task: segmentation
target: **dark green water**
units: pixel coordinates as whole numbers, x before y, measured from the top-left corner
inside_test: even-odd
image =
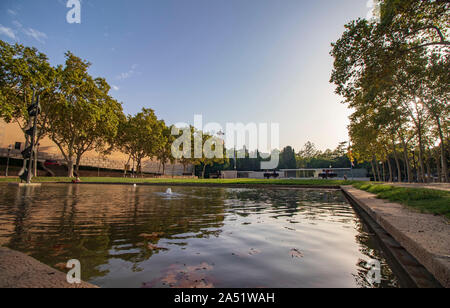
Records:
[[[285,190],[175,187],[171,196],[164,193],[168,187],[95,185],[58,185],[48,184],[41,187],[17,188],[0,184],[0,244],[24,252],[49,265],[58,269],[71,259],[79,259],[82,266],[82,279],[103,287],[325,287],[397,287],[397,280],[376,245],[373,237],[340,192],[329,190]],[[367,278],[368,267],[367,262],[371,259],[379,260],[382,265],[382,284],[370,284]]]

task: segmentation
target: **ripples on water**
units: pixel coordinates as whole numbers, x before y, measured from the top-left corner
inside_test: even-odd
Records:
[[[176,187],[172,195],[164,194],[168,187],[93,185],[44,185],[40,187],[14,188],[0,184],[0,244],[26,253],[55,268],[62,268],[69,259],[79,259],[82,265],[82,279],[104,287],[397,287],[397,280],[386,263],[372,236],[339,191],[325,190],[296,190],[209,188]],[[367,263],[371,258],[382,262],[382,284],[372,285],[367,281]]]

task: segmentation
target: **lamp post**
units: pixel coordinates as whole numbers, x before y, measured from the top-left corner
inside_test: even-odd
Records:
[[[10,154],[10,153],[12,149],[12,145],[9,145],[8,147],[7,162],[5,176],[8,177],[9,166]]]

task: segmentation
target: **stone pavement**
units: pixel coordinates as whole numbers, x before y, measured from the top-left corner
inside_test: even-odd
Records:
[[[410,188],[418,188],[433,189],[438,190],[449,191],[450,193],[450,184],[448,183],[432,183],[428,184],[418,183],[410,183],[412,184],[406,183],[388,183],[389,185],[401,187]]]
[[[0,247],[0,288],[97,288],[94,285],[84,282],[80,284],[69,284],[66,279],[66,274],[56,270],[24,254],[4,247]]]
[[[445,217],[419,213],[407,208],[403,205],[379,199],[373,194],[359,190],[350,186],[343,186],[342,189],[349,194],[357,203],[364,210],[387,232],[414,257],[440,282],[443,287],[450,288],[450,225],[448,221]]]

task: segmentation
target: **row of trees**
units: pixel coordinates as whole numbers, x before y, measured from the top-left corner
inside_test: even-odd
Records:
[[[450,91],[450,67],[449,58],[450,44],[448,37],[450,26],[450,2],[442,0],[384,0],[379,2],[381,15],[379,20],[371,20],[359,19],[346,25],[346,29],[341,38],[334,44],[331,54],[334,58],[334,67],[331,80],[337,87],[335,92],[344,98],[344,102],[354,111],[350,118],[351,122],[349,129],[352,142],[352,155],[359,160],[371,162],[373,173],[381,180],[380,172],[375,172],[379,163],[386,164],[389,172],[389,180],[429,182],[435,173],[440,181],[449,182],[449,136],[450,110],[448,102]]]
[[[163,120],[158,119],[153,110],[145,108],[134,116],[124,114],[121,103],[114,99],[109,93],[111,88],[104,78],[93,78],[88,72],[90,64],[71,53],[67,52],[65,64],[52,67],[49,62],[47,56],[35,49],[18,44],[12,45],[0,40],[0,118],[9,123],[13,122],[19,125],[24,134],[27,148],[31,141],[30,137],[26,132],[31,125],[27,109],[32,102],[33,91],[40,97],[41,112],[38,118],[38,131],[36,145],[45,137],[49,138],[57,145],[68,167],[68,176],[73,178],[74,172],[78,173],[82,157],[86,152],[95,151],[103,155],[108,155],[115,149],[129,155],[128,166],[131,160],[137,164],[136,171],[142,173],[142,163],[145,158],[158,159],[164,174],[167,163],[175,163],[175,159],[172,155],[171,146],[176,137],[172,135],[172,127],[167,126]],[[206,166],[220,161],[206,158],[203,154],[203,158],[193,159],[181,159],[180,161],[185,167],[190,164]],[[211,136],[203,134],[204,141]],[[193,134],[201,133],[192,129]]]
[[[328,149],[324,151],[318,150],[312,142],[307,142],[302,149],[297,153],[292,146],[287,146],[280,151],[276,149],[273,153],[279,154],[279,162],[277,170],[286,169],[325,169],[330,167],[335,168],[351,168],[352,164],[349,154],[349,147],[347,142],[341,142],[335,150]],[[206,169],[206,174],[216,173],[225,170],[250,171],[261,171],[261,163],[267,155],[262,155],[257,151],[252,153],[245,149],[237,150],[237,153],[245,153],[242,158],[235,162],[233,158],[228,159],[223,162],[211,163]],[[353,163],[354,168],[368,169],[369,165],[363,162],[359,162],[354,158]],[[203,171],[199,169],[199,174]],[[369,169],[367,174],[370,174]],[[382,174],[382,169],[379,173]]]
[[[0,117],[7,122],[16,122],[23,131],[28,146],[31,140],[25,132],[31,125],[27,110],[31,103],[33,90],[40,96],[41,112],[38,121],[37,143],[45,137],[50,138],[58,147],[68,167],[68,177],[78,173],[82,157],[86,152],[95,151],[103,155],[108,155],[114,150],[118,150],[128,155],[128,167],[132,162],[136,172],[142,173],[144,159],[150,158],[159,160],[162,173],[166,173],[166,164],[181,163],[185,169],[190,165],[197,165],[198,172],[203,178],[206,171],[234,170],[235,166],[234,159],[220,158],[207,158],[202,150],[201,158],[194,158],[193,152],[189,157],[183,157],[176,160],[172,153],[172,144],[177,137],[172,135],[173,126],[169,126],[162,120],[158,118],[153,110],[145,108],[135,115],[124,115],[122,105],[109,94],[110,87],[104,78],[93,78],[88,72],[90,64],[71,53],[67,52],[65,64],[54,67],[50,65],[46,56],[35,49],[16,44],[12,46],[0,40]],[[288,146],[278,153],[280,158],[279,169],[291,169],[307,167],[326,167],[323,160],[318,160],[318,151],[307,149],[297,155],[292,147]],[[236,170],[259,171],[263,158],[256,152],[256,158],[244,148],[235,154],[245,153],[243,158],[236,161]],[[190,127],[191,150],[195,148],[194,139],[201,134],[202,146],[213,136]],[[314,158],[316,164],[305,164],[305,160]],[[337,156],[346,156],[341,147]],[[324,152],[324,161],[328,152]]]
[[[49,63],[47,57],[33,48],[29,48],[18,44],[12,46],[0,40],[0,116],[4,121],[17,123],[24,133],[27,147],[31,141],[26,131],[31,125],[27,109],[32,102],[33,93],[40,97],[41,113],[38,119],[38,131],[36,144],[46,136],[50,137],[58,147],[68,164],[69,175],[73,175],[73,165],[78,167],[82,156],[85,152],[95,149],[102,152],[108,151],[108,141],[113,139],[117,133],[117,124],[120,120],[122,110],[121,105],[108,95],[109,87],[105,80],[101,78],[92,78],[87,72],[89,64],[76,57],[72,53],[67,53],[65,66],[52,67]]]
[[[312,168],[316,169],[333,167],[334,168],[350,168],[352,164],[348,154],[349,154],[348,150],[349,146],[347,142],[341,142],[335,150],[328,149],[324,151],[321,151],[316,148],[315,144],[311,142],[307,142],[304,146],[296,155],[297,168]],[[363,168],[366,166],[360,164],[355,160],[353,161],[354,167]]]

